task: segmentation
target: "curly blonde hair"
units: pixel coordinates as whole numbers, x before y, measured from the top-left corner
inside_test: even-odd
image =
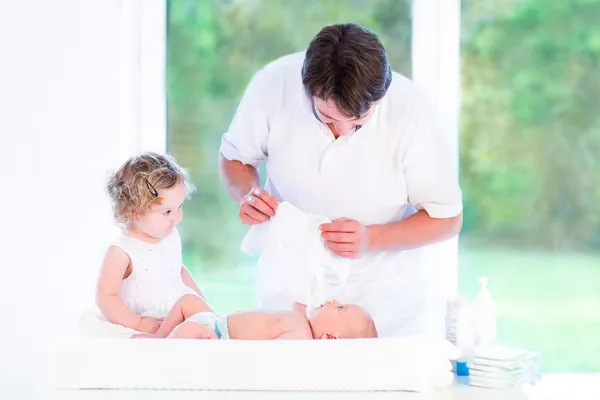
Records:
[[[188,197],[195,189],[189,181],[187,172],[179,166],[173,157],[152,152],[147,152],[128,159],[115,173],[111,174],[106,188],[112,204],[113,216],[116,222],[123,225],[127,225],[137,216],[142,215],[149,211],[152,206],[162,204],[162,199],[158,194],[158,190],[171,188],[180,182],[184,183]]]

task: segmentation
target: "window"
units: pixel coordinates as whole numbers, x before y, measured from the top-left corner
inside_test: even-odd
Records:
[[[477,292],[477,276],[489,276],[490,290],[500,306],[499,335],[501,340],[542,352],[544,371],[600,371],[600,318],[600,161],[600,120],[597,103],[600,86],[598,63],[600,58],[600,3],[592,1],[551,2],[539,0],[492,2],[468,0],[463,2],[462,49],[462,101],[460,142],[461,182],[464,193],[465,215],[460,249],[459,288],[472,299]]]
[[[237,219],[237,207],[227,196],[219,180],[216,165],[221,135],[226,131],[243,92],[254,72],[270,61],[287,54],[305,49],[313,36],[325,25],[352,21],[365,25],[378,34],[388,51],[392,66],[396,71],[411,77],[411,10],[409,1],[385,0],[356,0],[307,2],[303,0],[284,1],[272,0],[251,1],[217,0],[198,1],[172,0],[167,2],[167,87],[168,109],[168,151],[188,168],[198,190],[184,208],[185,215],[180,228],[184,242],[184,260],[197,278],[213,306],[223,313],[254,306],[251,260],[239,257],[239,245],[246,229]]]
[[[363,24],[379,34],[390,55],[393,69],[417,80],[453,125],[460,104],[460,167],[465,209],[463,231],[460,237],[458,286],[460,293],[474,300],[479,276],[488,276],[491,292],[499,304],[499,337],[502,341],[542,352],[544,371],[600,371],[600,362],[592,356],[599,353],[600,263],[600,121],[595,100],[600,90],[598,63],[600,56],[599,1],[581,0],[551,4],[542,0],[498,1],[462,0],[461,101],[454,77],[459,75],[453,40],[459,29],[452,22],[458,1],[415,2],[415,27],[411,26],[411,1],[359,0],[308,2],[300,0],[211,1],[171,0],[167,2],[167,66],[168,150],[189,170],[198,190],[186,207],[181,229],[185,248],[184,260],[198,279],[214,307],[224,312],[253,306],[252,261],[240,255],[239,245],[247,228],[238,223],[236,205],[229,200],[219,180],[216,168],[217,146],[253,73],[271,60],[305,48],[312,37],[325,24],[352,21]],[[411,55],[411,40],[418,44]]]

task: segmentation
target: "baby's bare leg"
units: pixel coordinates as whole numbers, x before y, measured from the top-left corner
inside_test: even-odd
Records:
[[[210,307],[200,296],[188,294],[180,298],[175,304],[154,336],[161,338],[165,338],[180,324],[193,315],[200,312],[214,312]]]
[[[192,321],[186,321],[177,326],[168,337],[169,338],[199,339],[218,339],[216,332],[196,322]]]

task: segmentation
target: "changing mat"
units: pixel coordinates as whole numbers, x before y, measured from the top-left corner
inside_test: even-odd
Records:
[[[298,391],[408,391],[425,392],[449,388],[453,382],[450,359],[457,359],[458,351],[447,341],[435,341],[420,337],[382,339],[310,340],[273,341],[161,339],[134,340],[128,339],[84,339],[62,343],[57,346],[53,355],[53,370],[56,389],[168,389],[223,390]]]
[[[83,338],[116,338],[129,339],[134,334],[143,333],[133,329],[127,328],[123,326],[111,323],[98,311],[87,310],[83,313],[80,318],[77,325],[79,336]]]

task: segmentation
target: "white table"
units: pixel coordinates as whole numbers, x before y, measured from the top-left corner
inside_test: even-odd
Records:
[[[362,392],[330,392],[326,393],[302,392],[248,392],[182,391],[170,390],[166,391],[142,390],[138,391],[102,390],[57,391],[44,384],[45,379],[36,372],[29,375],[21,375],[19,379],[0,379],[0,398],[5,399],[91,400],[131,400],[135,399],[152,400],[201,400],[205,399],[228,400],[246,399],[251,400],[294,399],[332,399],[357,400],[361,399],[426,400],[518,400],[522,399],[533,400],[562,400],[566,399],[589,400],[600,400],[600,374],[544,374],[541,382],[535,386],[502,391],[477,388],[466,385],[461,377],[451,389],[440,393],[428,394],[397,392],[366,393]]]
[[[452,388],[443,392],[429,393],[385,392],[267,392],[217,391],[182,391],[166,390],[162,391],[150,390],[112,390],[54,391],[52,400],[131,400],[135,399],[154,400],[201,400],[205,399],[226,400],[235,400],[242,399],[246,400],[295,399],[299,400],[308,398],[312,399],[355,400],[363,399],[376,400],[383,399],[406,400],[515,400],[532,399],[523,388],[516,388],[509,390],[489,390],[468,386],[461,377]]]

